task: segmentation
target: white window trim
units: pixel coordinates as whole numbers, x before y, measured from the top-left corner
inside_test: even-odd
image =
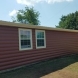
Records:
[[[36,42],[36,49],[46,48],[46,39],[45,30],[35,30],[35,34]],[[44,46],[38,47],[37,44],[37,31],[44,32]]]
[[[19,49],[20,51],[24,50],[28,50],[33,49],[32,42],[32,30],[30,29],[26,29],[18,28],[19,40]],[[20,34],[20,30],[25,30],[30,31],[30,40],[31,48],[23,48],[22,50],[21,45],[21,41]]]

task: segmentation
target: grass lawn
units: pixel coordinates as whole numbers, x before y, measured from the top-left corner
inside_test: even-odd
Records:
[[[3,73],[0,73],[0,78],[78,78],[78,55],[69,55],[71,56],[59,57],[61,58],[52,59],[42,62],[36,63],[38,64],[31,65],[18,69]]]

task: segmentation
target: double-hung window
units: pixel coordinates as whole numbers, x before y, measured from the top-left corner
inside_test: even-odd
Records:
[[[28,29],[19,29],[19,50],[25,50],[32,49],[32,30]]]
[[[36,32],[36,48],[46,48],[46,42],[45,31],[43,30],[36,30],[35,34]]]

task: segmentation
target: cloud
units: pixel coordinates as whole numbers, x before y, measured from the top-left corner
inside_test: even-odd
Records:
[[[18,11],[16,10],[12,10],[14,11],[9,12],[9,16],[13,16],[17,14]]]
[[[63,2],[70,2],[74,0],[46,0],[48,4],[49,3],[53,3],[60,2],[58,3]]]
[[[29,6],[34,6],[36,3],[45,2],[49,4],[59,2],[59,3],[62,2],[70,2],[74,0],[15,0],[18,2],[16,3],[23,4]]]

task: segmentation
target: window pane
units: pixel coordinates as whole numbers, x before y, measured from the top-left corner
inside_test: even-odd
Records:
[[[24,35],[21,35],[21,39],[24,39]]]
[[[37,38],[40,38],[40,32],[37,32]]]
[[[22,30],[20,30],[20,35],[21,39],[24,39],[24,34],[23,36],[24,31]]]
[[[27,31],[27,35],[30,35],[30,31]]]
[[[20,35],[23,35],[24,31],[22,30],[20,30]]]
[[[44,32],[37,32],[37,38],[44,38]]]
[[[44,39],[37,39],[37,46],[44,46]]]
[[[30,40],[21,40],[21,48],[31,48]]]
[[[21,30],[20,32],[21,36],[21,40],[30,39],[30,31],[25,31]]]
[[[41,32],[41,38],[44,38],[44,32]]]

